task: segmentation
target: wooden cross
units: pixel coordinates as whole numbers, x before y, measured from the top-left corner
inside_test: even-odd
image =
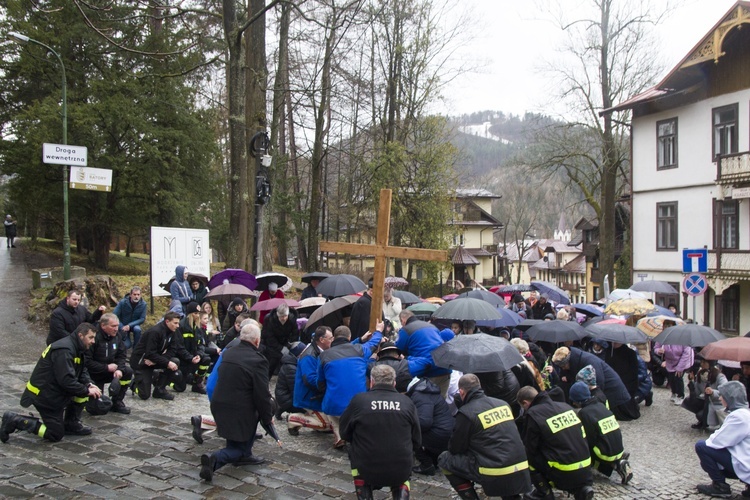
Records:
[[[370,331],[374,331],[376,324],[382,319],[383,295],[384,282],[386,275],[386,257],[430,261],[448,261],[448,251],[405,247],[388,246],[390,223],[390,214],[392,195],[391,189],[381,189],[377,224],[376,245],[339,242],[320,241],[320,251],[367,255],[374,255],[375,261],[373,280],[373,296],[369,327]]]

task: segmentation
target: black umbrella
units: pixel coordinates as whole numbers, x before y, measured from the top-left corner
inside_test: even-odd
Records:
[[[532,327],[545,322],[545,320],[531,319],[524,319],[519,324],[514,327],[515,328],[522,331],[527,331]]]
[[[408,305],[420,303],[423,301],[416,295],[410,292],[406,291],[398,290],[394,290],[393,293],[394,296],[400,299],[403,305]]]
[[[598,317],[604,315],[603,310],[604,309],[592,304],[586,304],[580,303],[578,304],[574,304],[576,311],[584,314],[589,317]]]
[[[696,347],[702,347],[714,342],[727,338],[715,329],[706,326],[694,324],[686,324],[682,325],[678,325],[666,328],[652,340],[662,344],[680,345]]]
[[[322,281],[316,288],[317,293],[326,297],[338,297],[355,294],[366,290],[367,286],[362,280],[355,276],[350,274],[336,274],[330,276]]]
[[[329,277],[331,275],[329,273],[321,272],[311,272],[305,274],[301,277],[301,281],[310,284],[312,280],[319,280],[321,281]]]
[[[476,289],[463,293],[459,294],[458,298],[468,297],[469,298],[474,298],[486,301],[495,307],[503,307],[506,305],[503,299],[497,295],[488,291]]]
[[[507,370],[525,360],[515,347],[503,338],[478,333],[469,335],[460,335],[432,351],[432,356],[436,365],[440,367],[458,370],[465,373],[481,373],[502,371]]]
[[[560,343],[568,341],[575,341],[580,340],[587,335],[586,330],[573,321],[552,320],[543,322],[530,328],[527,333],[530,339],[536,342],[543,341],[553,343]]]
[[[652,280],[644,280],[633,284],[629,289],[642,292],[650,292],[655,293],[675,295],[680,294],[670,284],[664,281]]]
[[[279,436],[274,424],[271,422],[267,424],[261,421],[261,425],[268,435],[270,435],[277,443],[280,448],[282,444]]]
[[[291,288],[292,282],[289,277],[281,273],[270,272],[262,274],[256,276],[256,278],[258,285],[256,289],[260,291],[268,290],[268,285],[272,282],[277,284],[279,289],[285,291]]]
[[[432,319],[461,320],[470,320],[479,321],[501,319],[503,317],[498,310],[487,302],[479,299],[469,298],[458,298],[444,304],[436,311],[432,315]]]
[[[209,280],[205,275],[198,273],[190,273],[189,271],[187,281],[189,283],[196,279],[201,282],[204,286],[208,286]],[[163,289],[169,292],[171,284],[175,281],[175,277],[173,277],[165,284],[159,284]]]
[[[607,324],[596,323],[584,329],[590,337],[597,339],[624,344],[631,343],[645,343],[651,339],[640,330],[634,327],[615,323],[605,323]]]
[[[555,285],[545,281],[532,281],[531,286],[540,292],[548,295],[549,299],[557,303],[566,304],[570,304],[569,294]]]
[[[333,323],[339,323],[339,324],[328,324],[326,321],[327,317],[346,307],[351,305],[359,299],[359,297],[355,295],[349,295],[345,296],[339,297],[327,302],[318,308],[311,314],[305,327],[306,332],[314,329],[322,325],[329,326],[333,328],[340,325],[338,318],[334,318]]]

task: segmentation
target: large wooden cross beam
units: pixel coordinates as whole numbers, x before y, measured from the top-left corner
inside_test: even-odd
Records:
[[[382,316],[384,282],[386,275],[386,258],[410,259],[428,261],[447,261],[448,257],[447,251],[405,247],[388,246],[390,223],[390,214],[392,195],[391,189],[381,189],[380,194],[380,200],[377,221],[376,245],[338,242],[320,241],[320,251],[367,255],[374,255],[375,261],[373,280],[373,296],[370,319],[369,331],[374,331],[375,326]]]

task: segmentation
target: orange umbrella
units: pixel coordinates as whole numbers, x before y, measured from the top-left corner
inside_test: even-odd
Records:
[[[430,297],[423,300],[426,302],[428,302],[441,305],[445,303],[445,300],[439,297]]]
[[[637,322],[636,327],[637,328],[650,337],[656,337],[663,329],[664,321],[668,320],[673,322],[677,325],[681,325],[686,323],[682,319],[663,315],[656,316],[644,317]]]

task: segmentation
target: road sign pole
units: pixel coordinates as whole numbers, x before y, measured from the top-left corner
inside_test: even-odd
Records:
[[[693,296],[692,305],[692,317],[693,321],[697,323],[696,320],[696,296]]]

